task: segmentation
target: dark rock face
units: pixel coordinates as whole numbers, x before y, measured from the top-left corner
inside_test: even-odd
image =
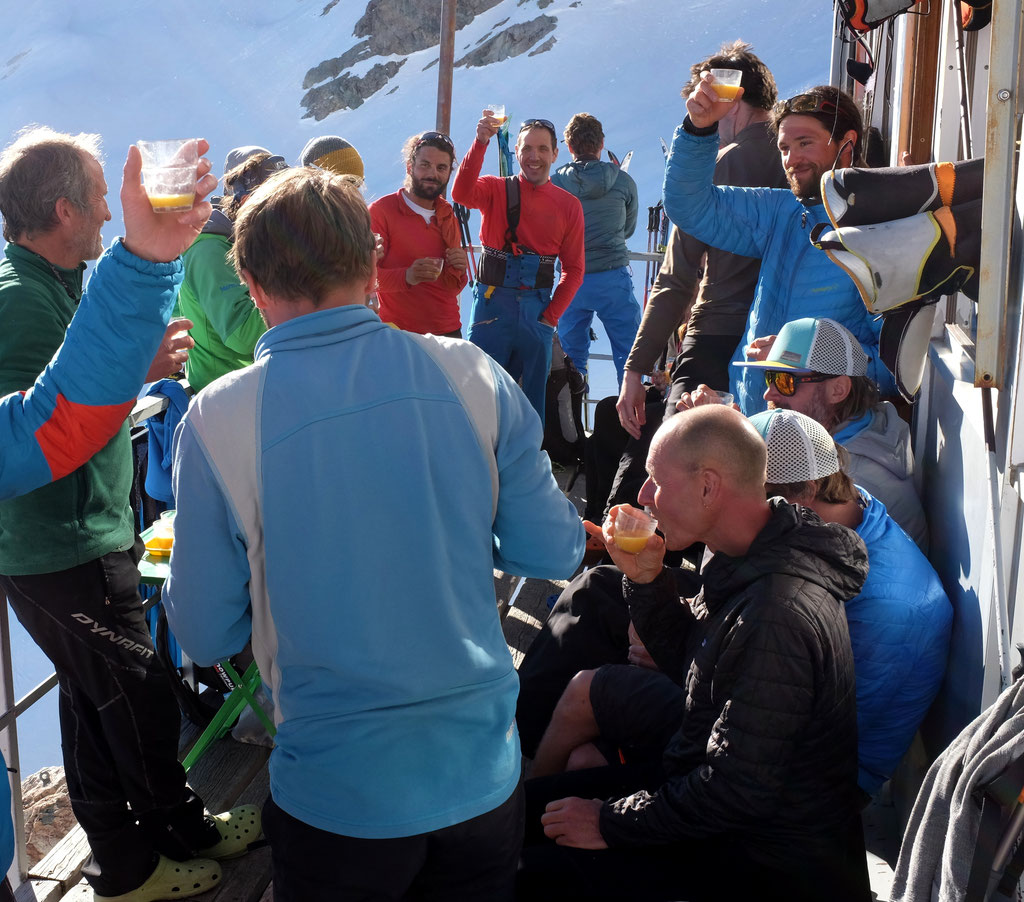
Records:
[[[356,37],[368,37],[373,53],[384,56],[409,54],[436,45],[438,41],[442,0],[370,0],[363,15],[356,24],[354,31]],[[456,26],[459,30],[471,23],[477,15],[498,5],[503,0],[459,0],[456,13]]]
[[[306,111],[303,118],[313,118],[320,121],[336,110],[358,108],[369,97],[384,87],[404,64],[405,60],[375,64],[363,77],[355,77],[347,73],[324,84],[309,90],[303,97],[301,102]]]
[[[456,62],[455,66],[479,67],[517,56],[529,50],[540,40],[554,30],[557,24],[557,18],[546,15],[541,15],[531,21],[510,26],[492,37],[483,44]],[[555,44],[552,37],[543,48],[537,48],[537,52],[542,52]]]
[[[361,77],[346,71],[374,57],[402,57],[438,45],[442,0],[369,0],[354,29],[354,36],[361,39],[339,56],[325,60],[308,70],[303,80],[304,95],[301,100],[305,118],[324,119],[334,111],[357,108],[372,95],[385,88],[406,60],[387,59],[376,63]],[[528,52],[532,55],[548,50],[556,43],[553,35],[544,40],[556,27],[557,18],[542,14],[530,22],[505,27],[510,19],[505,18],[469,52],[456,62],[457,66],[477,67],[491,64]],[[499,5],[505,0],[459,0],[456,13],[456,27],[461,30],[479,15]],[[542,10],[554,0],[518,0],[519,7],[534,1]],[[320,15],[327,15],[338,1],[330,0]],[[438,63],[435,59],[424,67],[425,71]]]

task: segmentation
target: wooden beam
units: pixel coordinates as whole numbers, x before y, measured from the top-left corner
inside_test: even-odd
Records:
[[[451,126],[451,108],[453,77],[457,0],[442,0],[441,10],[437,101],[436,130],[444,134],[450,134]]]

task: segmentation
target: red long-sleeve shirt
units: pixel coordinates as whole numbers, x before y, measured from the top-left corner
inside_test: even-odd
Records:
[[[395,324],[402,330],[420,333],[448,334],[461,328],[458,295],[468,282],[467,274],[445,265],[436,281],[419,283],[413,287],[406,280],[406,271],[415,260],[427,257],[444,258],[446,248],[460,246],[459,228],[450,204],[442,196],[436,199],[434,216],[430,224],[408,206],[399,191],[374,201],[369,207],[373,231],[383,236],[384,256],[378,263],[378,297],[381,320]]]
[[[585,270],[583,210],[578,199],[549,181],[538,187],[519,174],[521,211],[517,234],[519,243],[542,255],[559,257],[561,274],[549,304],[542,315],[554,324],[568,306],[583,280]],[[503,249],[508,225],[504,179],[494,176],[479,176],[488,144],[474,140],[469,151],[461,162],[452,186],[452,198],[467,207],[480,209],[482,217],[480,237],[482,244],[497,249]]]

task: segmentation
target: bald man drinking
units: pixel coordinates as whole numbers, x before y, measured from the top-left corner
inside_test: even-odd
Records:
[[[619,664],[579,673],[567,687],[536,753],[528,795],[528,835],[517,891],[520,899],[866,899],[867,883],[858,815],[854,671],[842,602],[858,593],[868,570],[863,542],[846,527],[822,523],[813,512],[764,495],[766,448],[759,434],[736,410],[709,405],[669,419],[653,439],[639,502],[652,508],[665,539],[655,536],[639,554],[626,554],[614,544],[614,517],[601,533],[623,578],[623,592],[636,632],[659,668],[675,682],[651,688],[644,669]],[[713,554],[703,571],[703,589],[694,599],[680,599],[675,579],[662,565],[665,549],[683,548],[702,541]],[[597,740],[623,764],[564,773],[571,759]]]

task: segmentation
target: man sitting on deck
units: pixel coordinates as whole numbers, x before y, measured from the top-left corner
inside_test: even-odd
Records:
[[[275,902],[423,897],[486,901],[509,899],[522,835],[521,757],[514,716],[518,682],[496,610],[492,570],[557,578],[572,572],[583,554],[583,530],[573,505],[558,489],[541,445],[541,427],[522,392],[492,359],[468,342],[389,329],[363,302],[375,275],[375,242],[364,200],[347,178],[308,168],[275,175],[252,196],[238,218],[232,259],[268,323],[252,367],[226,375],[198,395],[179,428],[175,459],[176,541],[164,598],[180,645],[202,665],[239,652],[251,634],[254,655],[273,695],[278,728],[264,821],[273,852]]]
[[[766,452],[762,437],[737,411],[715,404],[666,420],[653,440],[640,501],[653,507],[665,540],[655,535],[638,554],[623,553],[614,543],[614,524],[605,532],[636,630],[659,667],[685,688],[672,716],[652,711],[632,690],[639,668],[611,667],[576,676],[559,706],[534,760],[534,776],[556,775],[528,786],[527,841],[518,889],[520,899],[821,899],[824,887],[830,900],[867,899],[863,845],[857,813],[855,691],[853,663],[842,602],[860,592],[868,569],[863,542],[848,528],[822,523],[815,514],[764,495]],[[641,737],[665,755],[644,773],[614,768],[561,775],[573,751],[601,734],[618,743]],[[699,540],[716,554],[705,568],[703,589],[693,600],[681,604],[674,578],[661,564],[666,548],[685,548]],[[550,841],[537,836],[539,824]]]

